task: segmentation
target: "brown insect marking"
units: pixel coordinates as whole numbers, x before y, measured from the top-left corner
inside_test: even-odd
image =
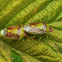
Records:
[[[14,35],[14,34],[10,32],[5,35],[5,36],[9,38],[16,38],[18,37]]]
[[[12,26],[7,28],[7,29],[11,30],[15,28],[19,28],[21,26]]]

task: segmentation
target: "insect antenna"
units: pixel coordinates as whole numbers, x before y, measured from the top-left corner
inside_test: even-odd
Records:
[[[62,23],[62,20],[58,22],[54,27],[55,28],[58,24],[60,24],[61,21]],[[54,29],[54,30],[55,30],[56,29]]]
[[[55,28],[56,26],[62,22],[62,20],[58,22],[54,27]],[[60,37],[60,34],[59,33],[55,31],[54,33],[58,34]],[[56,29],[53,29],[53,30],[54,31]]]
[[[37,6],[34,10],[34,15],[37,11]]]

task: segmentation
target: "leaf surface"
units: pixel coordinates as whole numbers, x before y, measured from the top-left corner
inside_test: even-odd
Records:
[[[8,57],[4,57],[2,56],[6,56],[7,52],[3,53],[3,50],[5,51],[11,48],[12,48],[16,49],[14,51],[17,51],[18,54],[15,55],[21,56],[19,55],[22,54],[22,59],[26,62],[62,62],[62,20],[61,22],[62,18],[62,0],[10,0],[12,1],[8,0],[1,0],[0,3],[0,30],[10,26],[18,26],[18,25],[20,26],[22,24],[28,24],[32,22],[44,22],[46,21],[49,25],[50,26],[55,30],[52,32],[47,33],[45,37],[44,35],[39,36],[35,36],[35,37],[33,36],[31,37],[34,37],[34,40],[32,40],[26,37],[20,40],[15,39],[17,40],[8,39],[4,37],[0,36],[0,41],[3,41],[3,42],[7,43],[10,47],[5,47],[7,49],[4,49],[2,50],[3,47],[1,48],[0,49],[0,57],[1,61],[0,62],[7,62],[5,61],[10,60],[9,55]],[[0,45],[1,46],[5,46],[6,45]],[[1,44],[2,44],[1,42],[0,43]],[[14,53],[16,52],[12,52]]]

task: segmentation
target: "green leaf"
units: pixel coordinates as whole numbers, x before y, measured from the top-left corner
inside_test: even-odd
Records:
[[[5,43],[0,40],[0,62],[11,62],[11,51],[10,47],[5,44]]]
[[[12,56],[11,57],[13,58],[12,62],[24,62],[22,58],[19,57],[19,56],[12,52]]]
[[[0,30],[10,26],[17,26],[23,24],[28,24],[32,22],[44,22],[46,21],[49,25],[50,26],[55,30],[52,32],[47,33],[45,37],[45,35],[37,36],[34,37],[35,36],[31,36],[35,38],[33,39],[35,40],[28,39],[30,38],[24,37],[23,39],[19,40],[15,39],[17,40],[8,39],[4,37],[3,38],[0,34],[0,48],[1,46],[0,51],[0,62],[12,62],[9,60],[12,60],[13,62],[15,61],[15,57],[18,61],[21,59],[23,59],[24,62],[62,62],[62,0],[7,0],[3,1],[5,0],[0,0]],[[13,56],[14,58],[13,60],[10,58],[11,54],[9,55],[7,55],[7,52],[7,50],[9,54],[10,53],[12,52],[12,58]],[[9,48],[8,46],[9,44]],[[5,51],[6,51],[5,53],[4,51]],[[5,49],[4,48],[5,46]]]

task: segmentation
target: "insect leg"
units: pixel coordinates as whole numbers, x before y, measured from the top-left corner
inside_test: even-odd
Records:
[[[33,38],[26,35],[26,37],[31,38],[29,39],[35,40]]]

